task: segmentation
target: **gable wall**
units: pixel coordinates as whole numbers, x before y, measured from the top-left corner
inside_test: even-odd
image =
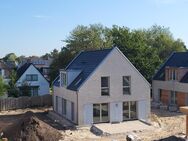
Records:
[[[81,113],[83,116],[83,108],[85,104],[98,103],[120,102],[127,101],[132,101],[147,100],[148,102],[148,109],[145,111],[149,111],[150,90],[150,86],[148,84],[136,70],[130,64],[120,53],[117,49],[114,49],[107,57],[97,69],[81,87],[78,94],[79,108],[79,116],[80,114],[79,122],[83,124],[83,118],[82,120]],[[110,76],[110,96],[101,96],[101,76]],[[131,76],[131,95],[123,95],[122,78],[122,76]]]
[[[49,91],[49,84],[46,79],[42,76],[40,72],[38,72],[38,70],[32,65],[30,65],[30,66],[23,74],[19,79],[16,84],[17,84],[18,87],[22,85],[22,84],[26,79],[26,75],[29,74],[38,74],[38,81],[32,81],[28,82],[30,86],[39,86],[39,95],[43,95],[51,93]]]

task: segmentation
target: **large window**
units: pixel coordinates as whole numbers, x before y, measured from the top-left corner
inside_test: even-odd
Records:
[[[67,111],[66,112],[67,107],[66,109],[67,103],[66,99],[63,99],[62,97],[62,114],[65,115],[66,115]]]
[[[126,95],[130,95],[131,93],[131,77],[129,76],[123,76],[123,94]]]
[[[26,76],[26,80],[29,81],[38,81],[38,75],[36,74],[27,74]]]
[[[177,95],[175,91],[171,91],[171,99],[170,103],[173,104],[177,104]]]
[[[93,122],[95,123],[104,122],[108,122],[109,120],[109,119],[108,104],[106,103],[102,103],[104,104],[93,104]]]
[[[137,112],[136,105],[136,101],[126,101],[128,102],[123,102],[123,120],[132,120],[137,118]]]
[[[104,96],[108,96],[109,94],[109,87],[110,83],[109,80],[110,82],[109,77],[101,77],[101,95]]]

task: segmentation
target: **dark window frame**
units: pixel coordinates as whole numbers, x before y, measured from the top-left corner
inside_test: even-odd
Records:
[[[110,77],[108,76],[103,76],[101,77],[101,96],[109,96],[110,94]],[[106,80],[102,80],[103,79],[104,79],[107,78],[107,83],[105,84],[107,84],[106,86],[103,82]],[[104,87],[104,85],[105,85],[105,86]]]
[[[131,95],[131,76],[123,76],[122,79],[123,93],[123,95]],[[128,77],[129,81],[128,79],[128,84],[127,86],[124,82],[124,77]],[[129,93],[125,93],[127,90],[124,89],[128,89]]]

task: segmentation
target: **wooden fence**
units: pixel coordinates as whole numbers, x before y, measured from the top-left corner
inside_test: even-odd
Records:
[[[9,97],[10,98],[0,99],[0,111],[12,110],[17,109],[29,108],[34,107],[51,106],[52,106],[52,96],[48,94],[48,95],[39,96],[27,97],[27,96],[15,98]]]

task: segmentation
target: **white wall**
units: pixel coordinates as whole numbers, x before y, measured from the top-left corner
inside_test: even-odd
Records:
[[[148,106],[146,108],[146,114],[150,113],[150,86],[147,82],[130,63],[122,55],[116,48],[112,50],[112,51],[101,64],[96,70],[82,86],[83,87],[80,87],[78,95],[79,95],[78,101],[79,107],[78,106],[79,114],[79,119],[78,123],[83,125],[84,121],[83,114],[84,114],[83,105],[97,103],[110,103],[114,102],[121,103],[124,101],[138,101],[145,100]],[[101,96],[101,76],[110,76],[110,96]],[[122,76],[131,76],[131,95],[123,95],[122,86]],[[114,119],[116,117],[111,116],[110,118]]]
[[[39,86],[39,92],[38,90],[39,95],[41,95],[50,94],[49,89],[49,84],[48,82],[41,74],[33,65],[30,65],[30,66],[23,74],[19,79],[16,84],[18,87],[21,86],[24,81],[26,81],[26,75],[29,74],[38,74],[38,81],[30,81],[27,83],[31,86]]]
[[[122,108],[123,103],[121,102],[113,102],[111,103],[110,104],[110,122],[118,122],[123,121],[123,110],[122,112],[123,106]]]
[[[77,124],[77,119],[78,121],[77,116],[77,93],[74,91],[69,90],[63,87],[58,87],[54,86],[53,88],[54,92],[53,91],[54,103],[54,111],[56,108],[56,100],[55,100],[56,98],[54,97],[58,96],[61,100],[60,104],[59,102],[58,105],[58,109],[61,108],[61,111],[58,110],[58,113],[66,118],[71,121],[72,119],[71,118],[72,114],[71,116],[71,102],[75,103],[74,104],[74,121],[71,122],[73,122]],[[66,99],[67,101],[66,109],[67,111],[66,115],[63,115],[62,112],[62,98]]]
[[[68,79],[67,84],[68,86],[71,82],[72,83],[73,80],[79,75],[81,71],[79,70],[67,70],[67,77]]]

